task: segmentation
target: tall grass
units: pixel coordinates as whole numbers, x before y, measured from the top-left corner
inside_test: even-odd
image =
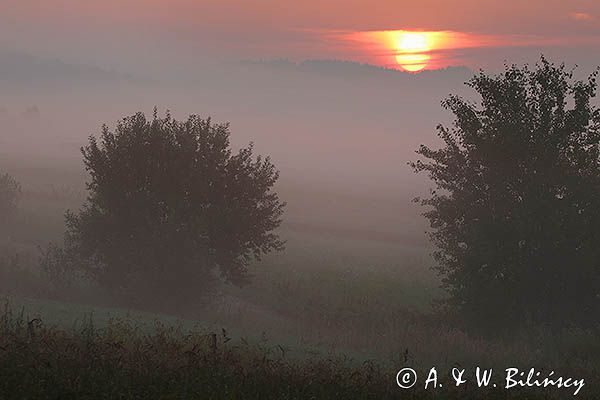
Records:
[[[504,392],[497,390],[452,389],[424,391],[421,387],[404,392],[395,385],[395,370],[372,362],[367,362],[357,365],[342,357],[315,358],[306,360],[288,359],[280,347],[255,344],[231,339],[226,332],[185,331],[178,327],[168,327],[157,323],[153,332],[149,333],[139,329],[129,321],[115,319],[103,328],[96,327],[91,318],[70,331],[46,326],[40,318],[29,318],[22,312],[15,313],[6,305],[0,320],[0,398],[5,399],[268,399],[371,399],[375,400],[396,399],[462,399],[547,398],[542,394],[523,396],[523,392]]]
[[[332,359],[293,364],[286,362],[283,353],[276,355],[267,347],[240,342],[234,345],[226,333],[184,332],[180,329],[157,324],[153,333],[147,335],[127,321],[115,320],[102,329],[96,328],[91,320],[70,331],[47,327],[37,318],[25,318],[23,313],[15,314],[7,307],[0,321],[0,398],[79,399],[113,398],[150,399],[158,398],[247,399],[284,399],[343,398],[381,399],[398,397],[391,380],[374,365],[366,364],[360,368],[350,368],[341,360]]]

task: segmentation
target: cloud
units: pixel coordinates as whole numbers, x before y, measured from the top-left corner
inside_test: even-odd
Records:
[[[425,47],[418,51],[408,52],[412,56],[418,56],[420,60],[428,60],[417,65],[424,65],[428,69],[437,69],[453,66],[472,66],[479,65],[487,59],[492,59],[494,52],[498,54],[508,54],[516,52],[518,48],[529,49],[528,52],[547,53],[549,48],[596,47],[600,44],[600,35],[596,34],[580,35],[573,33],[566,35],[525,35],[521,34],[501,35],[494,35],[452,31],[411,31],[424,38]],[[403,53],[398,43],[405,31],[399,30],[385,30],[381,31],[324,31],[320,34],[329,40],[332,48],[340,47],[345,49],[344,59],[381,66],[388,68],[403,68],[404,63],[397,57]],[[477,56],[472,60],[468,60],[464,57],[467,53],[473,55],[477,53],[486,55],[483,59]]]
[[[587,13],[579,12],[572,12],[568,15],[573,19],[579,21],[592,21],[596,20],[596,16]]]

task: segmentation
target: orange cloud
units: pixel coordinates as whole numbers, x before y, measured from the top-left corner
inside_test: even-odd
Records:
[[[338,32],[334,34],[337,40],[351,44],[357,52],[362,54],[367,62],[385,67],[415,72],[427,69],[436,69],[460,64],[460,60],[456,59],[456,51],[465,49],[522,45],[527,42],[526,38],[516,36],[508,37],[501,37],[490,35],[478,35],[453,31],[384,30],[378,31]]]
[[[515,48],[571,45],[575,44],[584,45],[600,45],[600,37],[594,36],[545,36],[523,35],[486,35],[453,31],[385,30],[383,31],[359,31],[349,32],[345,31],[327,32],[322,32],[321,35],[333,38],[336,43],[332,43],[333,49],[344,44],[354,50],[354,60],[390,68],[416,72],[427,69],[437,69],[450,66],[465,65],[464,55],[466,50],[473,49],[498,48]]]

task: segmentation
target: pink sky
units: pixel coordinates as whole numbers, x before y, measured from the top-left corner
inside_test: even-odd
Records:
[[[46,52],[57,56],[97,61],[104,60],[110,65],[119,66],[118,56],[130,61],[148,59],[157,53],[170,57],[199,57],[231,60],[285,58],[295,60],[331,58],[378,63],[364,47],[332,38],[331,32],[379,31],[396,29],[458,32],[476,38],[494,38],[494,46],[483,46],[482,51],[454,49],[447,59],[473,67],[484,66],[518,53],[506,51],[502,47],[526,47],[537,56],[543,49],[566,47],[570,57],[586,59],[590,57],[590,47],[597,49],[600,42],[600,3],[596,0],[493,0],[423,0],[419,1],[379,0],[362,1],[354,0],[305,1],[243,0],[196,1],[190,0],[116,0],[93,1],[71,0],[3,0],[0,4],[0,47],[29,52]]]

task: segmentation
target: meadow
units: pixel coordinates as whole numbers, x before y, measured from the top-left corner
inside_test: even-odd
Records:
[[[0,361],[4,394],[30,387],[29,398],[42,398],[51,383],[55,393],[71,393],[64,398],[93,398],[94,389],[115,381],[114,391],[104,391],[105,398],[190,398],[397,398],[409,398],[394,385],[395,371],[407,365],[422,369],[464,367],[505,368],[509,366],[552,368],[594,381],[600,372],[600,342],[598,332],[575,329],[558,331],[536,328],[487,335],[470,332],[458,316],[449,314],[438,302],[446,297],[435,274],[431,269],[430,246],[415,229],[412,239],[392,237],[341,225],[334,228],[306,225],[294,215],[282,225],[281,235],[287,242],[286,251],[268,256],[253,266],[254,281],[246,287],[220,286],[208,298],[180,309],[122,305],[97,288],[84,286],[66,288],[55,285],[38,268],[40,252],[50,241],[59,242],[62,233],[64,209],[79,207],[85,196],[82,174],[69,167],[44,168],[14,162],[11,169],[23,184],[23,198],[17,224],[3,243],[0,276],[0,295],[5,301]],[[503,393],[472,392],[473,398],[505,398]],[[530,396],[559,396],[565,392],[539,391]],[[413,398],[428,398],[433,392],[412,391]],[[463,398],[464,393],[442,392],[443,398]],[[584,392],[589,395],[594,388],[591,382]],[[62,376],[56,369],[67,368]]]

